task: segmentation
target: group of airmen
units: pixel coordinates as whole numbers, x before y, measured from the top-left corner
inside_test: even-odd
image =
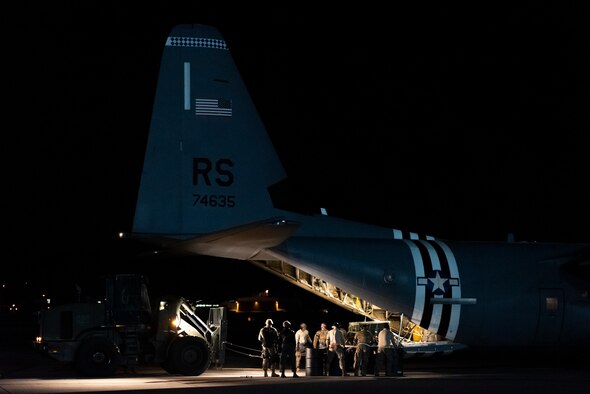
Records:
[[[338,322],[333,323],[331,331],[327,329],[327,325],[323,322],[312,339],[305,323],[301,323],[299,329],[295,332],[291,327],[291,323],[286,319],[280,332],[273,325],[272,319],[267,319],[258,336],[262,346],[262,367],[265,377],[269,376],[268,370],[272,377],[286,377],[285,372],[286,366],[290,364],[293,378],[297,378],[308,348],[318,349],[323,367],[323,375],[329,375],[333,359],[337,357],[342,376],[348,376],[346,365],[346,343],[347,333]],[[374,375],[379,376],[382,369],[386,376],[402,376],[401,361],[396,340],[387,323],[382,330],[376,335],[370,332],[367,325],[361,325],[359,331],[355,333],[352,342],[355,349],[354,360],[354,376],[367,376],[369,361],[375,345],[377,346]],[[280,375],[275,372],[280,369]]]

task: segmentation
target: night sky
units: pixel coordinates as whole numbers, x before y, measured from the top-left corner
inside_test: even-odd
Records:
[[[5,236],[2,280],[28,278],[45,286],[116,270],[158,272],[163,261],[150,260],[148,266],[135,257],[137,246],[122,245],[116,233],[131,230],[162,49],[171,26],[183,23],[212,24],[222,32],[293,184],[301,189],[301,205],[327,209],[330,215],[453,239],[502,241],[512,232],[517,241],[589,242],[588,134],[590,130],[589,13],[584,5],[574,5],[482,6],[383,5],[382,1],[344,9],[296,2],[262,5],[185,1],[143,6],[91,1],[80,5],[54,4],[28,6],[3,16],[4,121],[3,182]],[[246,264],[221,279],[245,293],[262,286],[255,281],[269,277]],[[184,276],[219,275],[229,264],[193,264],[182,258],[173,265]]]

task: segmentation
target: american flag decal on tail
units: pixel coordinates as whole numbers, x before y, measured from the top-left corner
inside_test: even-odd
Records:
[[[232,101],[224,98],[210,99],[197,98],[195,101],[195,114],[198,116],[221,116],[232,117]]]

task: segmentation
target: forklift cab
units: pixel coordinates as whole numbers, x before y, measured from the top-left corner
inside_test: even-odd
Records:
[[[143,275],[129,274],[119,274],[107,279],[106,288],[106,320],[107,324],[120,324],[124,325],[135,324],[149,324],[152,320],[152,313],[147,286],[147,279]]]

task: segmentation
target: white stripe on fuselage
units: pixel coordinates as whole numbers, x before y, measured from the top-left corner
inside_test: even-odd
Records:
[[[439,304],[434,304],[432,314],[430,321],[429,327],[424,327],[428,330],[432,332],[438,332],[442,316],[443,305]],[[417,241],[423,244],[427,250],[431,261],[433,271],[441,271],[441,264],[438,256],[435,250],[429,242],[425,241]],[[433,295],[433,297],[438,298],[443,298],[445,295]],[[427,299],[426,302],[430,302]]]
[[[421,321],[424,310],[425,302],[425,285],[419,285],[417,278],[425,276],[424,265],[419,251],[417,247],[412,241],[404,240],[410,249],[412,257],[414,263],[416,280],[415,291],[415,302],[413,311],[412,316],[412,321],[418,323]]]
[[[452,292],[452,298],[461,298],[461,282],[457,263],[453,253],[447,245],[439,241],[434,241],[442,248],[447,258],[451,278],[456,278],[459,282],[457,286],[451,286]],[[451,340],[454,340],[458,329],[461,309],[461,304],[453,304],[451,307],[451,314],[448,331],[446,337]]]

